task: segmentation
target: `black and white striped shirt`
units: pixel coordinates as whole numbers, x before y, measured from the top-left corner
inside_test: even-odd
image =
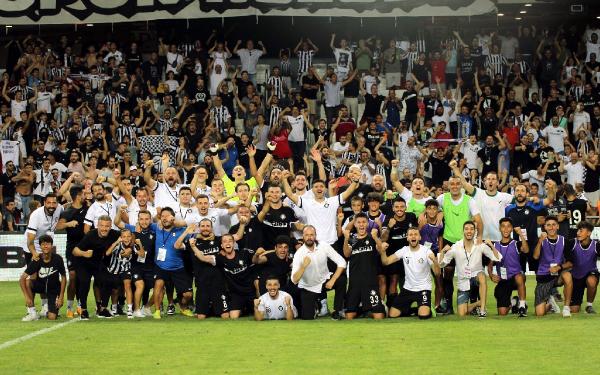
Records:
[[[36,138],[39,139],[40,139],[40,135],[43,133],[48,134],[50,134],[50,128],[48,124],[44,122],[40,121],[36,123]]]
[[[210,114],[212,119],[221,133],[227,130],[228,122],[231,116],[226,106],[221,105],[220,107],[211,107]]]
[[[359,160],[359,153],[346,151],[341,156],[341,160],[344,161],[348,161],[353,164],[358,162]],[[337,177],[340,177],[345,175],[349,167],[348,165],[342,164],[341,165],[337,171]]]
[[[300,50],[297,52],[298,60],[298,71],[299,75],[307,72],[309,68],[312,64],[312,59],[314,55],[315,51],[313,50],[303,51],[305,50]]]
[[[34,92],[33,88],[32,88],[28,86],[22,87],[19,85],[10,88],[9,91],[10,94],[14,94],[17,92],[21,92],[24,100],[27,100],[33,97]]]
[[[125,138],[128,137],[129,139],[129,146],[135,146],[135,131],[136,131],[134,127],[130,125],[120,124],[118,128],[116,129],[115,134],[116,139],[118,143],[120,143],[125,142]]]
[[[172,149],[174,149],[174,160],[176,166],[177,164],[177,162],[182,161],[187,158],[188,158],[188,153],[186,149],[185,148],[177,147],[173,147],[172,145]]]
[[[578,102],[583,94],[584,94],[584,87],[583,85],[581,86],[571,86],[569,90],[569,94],[573,99],[574,100]]]
[[[52,67],[48,69],[47,70],[47,77],[49,81],[60,80],[65,74],[65,69],[62,67]]]
[[[127,257],[122,256],[121,254],[125,249],[125,247],[121,242],[112,252],[109,264],[107,266],[107,272],[111,274],[116,275],[127,272],[131,270],[131,254]],[[132,252],[137,252],[138,248],[135,244],[131,244]]]
[[[162,119],[163,118],[159,119],[158,118],[159,133],[164,134],[166,134],[168,130],[172,128],[172,120],[168,119],[170,120]]]
[[[272,76],[268,79],[267,83],[271,88],[271,95],[274,95],[279,99],[283,98],[283,90],[284,82],[281,76]]]
[[[51,130],[51,134],[54,139],[55,139],[55,143],[57,144],[61,141],[63,141],[67,139],[67,136],[64,125]]]
[[[282,109],[278,106],[277,105],[273,105],[269,108],[268,121],[269,126],[273,126],[278,123],[277,122]]]
[[[530,69],[530,68],[529,64],[525,61],[516,62],[515,60],[514,64],[516,64],[519,68],[519,70],[522,76],[523,76],[529,73]]]
[[[485,66],[491,76],[498,74],[504,75],[504,68],[507,63],[506,59],[503,55],[497,54],[491,54],[486,57]]]
[[[419,53],[418,51],[409,51],[407,56],[407,60],[408,64],[407,73],[411,73],[413,69],[414,64],[417,62]]]
[[[284,77],[291,77],[291,63],[289,59],[287,60],[281,60],[280,62],[280,66],[281,76]]]
[[[120,107],[119,109],[120,104],[126,100],[126,98],[120,94],[116,94],[114,97],[110,95],[107,95],[103,98],[102,103],[104,103],[106,107],[106,111],[108,114],[112,114],[112,110],[113,104],[117,103],[117,111],[116,115],[119,116],[120,114]]]

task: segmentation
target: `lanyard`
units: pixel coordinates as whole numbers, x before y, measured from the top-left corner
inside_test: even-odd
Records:
[[[552,244],[549,239],[546,239],[546,240],[548,243],[552,256],[552,260],[555,260],[556,245],[558,244],[559,238],[557,236],[556,243]]]
[[[466,247],[464,247],[464,250],[465,256],[467,260],[467,265],[468,267],[470,263],[470,259],[471,259],[473,255],[472,253],[470,258],[468,255],[468,254],[466,250]]]
[[[167,185],[166,188],[167,191],[174,201],[177,201],[178,199],[178,194],[176,190],[175,195],[173,195],[169,187]]]
[[[187,215],[188,214],[192,212],[192,208],[187,208],[187,210],[185,210],[185,215],[182,213],[181,208],[181,206],[179,209],[180,215],[183,219],[184,220],[186,219]]]
[[[166,242],[168,241],[169,237],[170,233],[171,235],[171,230],[167,231],[166,232],[163,228],[161,235],[162,233],[162,247],[165,248],[166,248]],[[167,233],[166,238],[165,237],[165,232]]]
[[[100,205],[100,208],[110,216],[110,208],[108,203],[106,203],[106,209],[104,206]]]

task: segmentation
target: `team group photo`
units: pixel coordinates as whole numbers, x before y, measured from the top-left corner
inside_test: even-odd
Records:
[[[252,2],[237,5],[199,1],[143,6],[128,1],[116,7],[37,9],[37,5],[0,11],[0,137],[1,149],[0,200],[0,320],[6,328],[0,335],[1,372],[6,373],[101,372],[107,357],[116,371],[188,372],[193,362],[208,373],[268,371],[310,373],[329,371],[454,373],[466,367],[485,374],[506,367],[502,352],[524,373],[590,373],[595,368],[593,346],[600,318],[597,313],[600,201],[600,5],[593,2],[451,0],[412,1],[272,4]],[[590,341],[576,362],[546,357],[554,344]],[[448,361],[423,365],[424,352],[441,345],[455,352]]]

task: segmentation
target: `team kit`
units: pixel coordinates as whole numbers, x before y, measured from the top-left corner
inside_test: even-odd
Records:
[[[191,185],[180,184],[178,171],[163,157],[162,175],[158,178],[151,160],[144,165],[145,188],[132,187],[130,180],[116,172],[112,178],[99,177],[88,194],[69,177],[59,195],[51,193],[44,197],[42,206],[31,213],[25,236],[26,268],[19,279],[28,312],[22,320],[57,319],[66,299],[66,318],[107,319],[122,315],[132,319],[163,319],[178,313],[191,318],[236,319],[244,315],[260,320],[387,318],[408,317],[423,319],[453,314],[483,318],[488,317],[488,278],[493,283],[497,314],[519,316],[557,314],[570,318],[575,313],[595,314],[593,306],[598,280],[597,259],[600,249],[591,237],[594,226],[584,219],[576,222],[552,213],[539,197],[530,197],[527,185],[517,184],[512,195],[498,191],[498,175],[493,171],[484,176],[483,188],[474,187],[463,177],[454,161],[449,164],[453,171],[445,191],[433,198],[422,179],[401,180],[396,167],[391,170],[389,189],[384,176],[375,174],[370,184],[361,183],[361,165],[350,165],[345,175],[328,183],[318,149],[310,153],[315,166],[313,179],[301,171],[293,174],[279,163],[268,169],[273,157],[270,152],[249,174],[239,165],[227,176],[217,155],[212,157],[216,173],[210,176],[207,167],[197,166]],[[66,230],[66,263],[55,251],[53,232]],[[526,278],[536,278],[535,290],[526,289]],[[87,304],[91,290],[96,303],[92,310]],[[533,296],[534,306],[526,305],[527,296]],[[333,311],[329,311],[328,296],[333,297]],[[42,306],[39,312],[35,305],[36,295]]]

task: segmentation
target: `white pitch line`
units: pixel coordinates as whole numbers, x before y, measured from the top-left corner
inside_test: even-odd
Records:
[[[79,321],[79,319],[74,319],[46,328],[28,334],[8,341],[0,344],[0,350],[5,349],[20,343],[36,337],[56,330],[61,328],[65,326]]]

